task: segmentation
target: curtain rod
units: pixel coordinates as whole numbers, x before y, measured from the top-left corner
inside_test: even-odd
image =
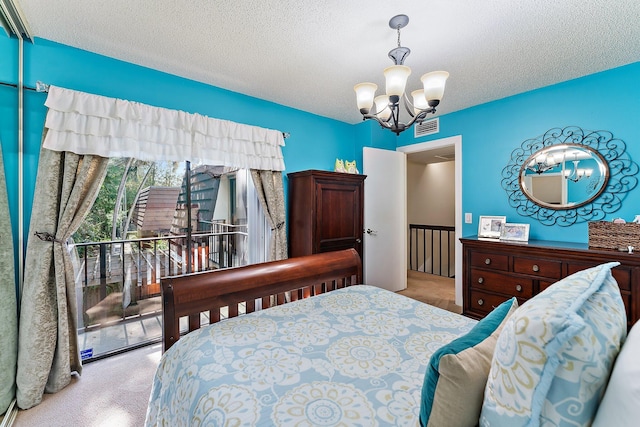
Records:
[[[37,81],[36,83],[36,87],[23,86],[23,89],[42,93],[43,92],[48,92],[49,88],[50,85],[42,82],[41,81]],[[17,88],[19,86],[17,84],[13,83],[4,82],[0,81],[0,85],[6,86],[13,87]],[[290,133],[286,132],[282,132],[283,138],[286,139],[290,137]]]
[[[22,85],[23,89],[37,92],[48,92],[49,88],[49,85],[38,81],[36,83],[36,87],[23,86]],[[0,80],[0,85],[17,88],[19,86],[18,85],[14,83],[2,82]]]

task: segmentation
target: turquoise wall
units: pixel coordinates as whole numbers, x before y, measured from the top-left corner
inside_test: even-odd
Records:
[[[507,196],[501,185],[501,171],[509,163],[511,152],[527,139],[536,137],[555,127],[577,126],[589,130],[606,130],[626,143],[628,154],[636,163],[640,162],[640,61],[632,64],[506,98],[449,114],[440,117],[440,134],[426,138],[414,139],[412,132],[406,132],[398,137],[398,145],[402,146],[462,134],[462,211],[473,213],[473,224],[463,224],[463,236],[477,235],[478,215],[507,215],[507,222],[530,223],[530,238],[561,241],[588,242],[587,223],[579,223],[568,227],[543,225],[533,218],[519,215],[508,203]],[[631,221],[636,214],[640,214],[640,185],[627,194],[621,209],[605,218],[621,217]]]
[[[538,136],[551,128],[573,125],[592,130],[607,130],[626,142],[629,155],[637,162],[640,158],[640,129],[638,118],[640,108],[640,62],[477,106],[440,117],[440,134],[415,140],[410,130],[397,137],[370,120],[352,125],[291,108],[37,38],[34,45],[25,43],[25,85],[34,86],[37,80],[67,88],[205,115],[212,117],[281,130],[290,134],[283,149],[287,172],[309,169],[332,170],[336,158],[355,159],[362,171],[362,148],[366,146],[387,149],[462,134],[463,184],[462,188],[463,212],[473,212],[474,223],[463,225],[463,236],[476,235],[478,215],[506,215],[509,222],[523,222],[531,224],[530,238],[587,242],[587,224],[580,223],[570,227],[544,226],[532,218],[520,216],[508,203],[505,191],[501,187],[501,171],[508,162],[512,151],[526,139]],[[24,193],[25,223],[28,227],[44,118],[46,94],[26,92],[25,100]],[[0,87],[0,137],[5,162],[12,220],[17,230],[17,132],[16,89]],[[17,39],[0,36],[0,81],[13,83],[17,82]],[[640,200],[640,187],[627,194],[621,210],[610,216],[632,219],[640,210],[633,200]]]
[[[24,85],[34,87],[37,80],[50,84],[100,95],[130,100],[160,107],[169,108],[247,124],[280,130],[290,134],[283,151],[286,167],[285,173],[308,169],[332,170],[336,158],[353,159],[362,155],[354,143],[357,134],[355,126],[342,122],[193,81],[41,39],[36,39],[34,44],[25,43],[24,68]],[[45,113],[46,94],[27,91],[25,97],[24,190],[25,228],[28,228]],[[17,228],[17,135],[16,88],[0,87],[0,139],[3,143],[3,152],[8,178],[10,207],[15,230]],[[0,50],[3,60],[0,66],[0,81],[17,83],[17,39],[0,36]]]

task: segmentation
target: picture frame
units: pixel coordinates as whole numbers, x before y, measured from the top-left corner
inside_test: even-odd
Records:
[[[494,239],[499,239],[501,235],[502,226],[506,223],[506,216],[479,216],[478,236],[479,238]]]
[[[528,242],[529,236],[529,224],[513,223],[504,223],[501,229],[501,234],[500,239],[502,240],[520,242]]]

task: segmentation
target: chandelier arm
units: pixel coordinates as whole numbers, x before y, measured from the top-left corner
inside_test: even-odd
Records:
[[[414,106],[408,98],[405,91],[404,95],[403,93],[404,104],[405,108],[410,117],[414,117],[415,115],[413,111],[413,110],[415,107]]]
[[[391,116],[385,120],[386,119],[380,119],[379,115],[384,111],[387,109],[391,109],[391,111],[393,111],[389,105],[388,104],[385,108],[380,111],[375,113],[371,113],[363,114],[363,119],[374,119],[380,123],[382,124],[383,123],[388,122],[391,118]]]
[[[363,115],[363,120],[366,119],[370,119],[374,120],[379,123],[382,127],[389,129],[391,129],[391,125],[386,121],[381,120],[376,114],[367,114]]]

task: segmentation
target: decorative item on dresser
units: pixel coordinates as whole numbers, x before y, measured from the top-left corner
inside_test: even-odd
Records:
[[[482,318],[502,302],[514,296],[518,298],[518,302],[522,304],[557,281],[581,270],[608,262],[617,261],[621,263],[611,271],[617,282],[625,305],[629,327],[640,318],[640,255],[622,252],[592,249],[587,244],[534,240],[529,240],[527,245],[502,241],[487,242],[476,238],[461,238],[463,249],[463,314],[476,318]]]
[[[363,259],[363,216],[365,175],[315,170],[288,173],[289,201],[289,256],[293,257],[343,249],[354,248]]]
[[[588,240],[590,248],[608,249],[624,251],[628,251],[630,246],[640,250],[640,224],[636,223],[620,223],[605,221],[594,221],[588,223]]]

